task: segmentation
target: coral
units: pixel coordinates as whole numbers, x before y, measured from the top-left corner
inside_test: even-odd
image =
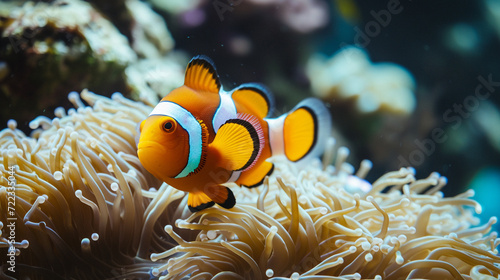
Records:
[[[15,229],[16,264],[18,276],[47,279],[65,278],[100,279],[112,277],[148,278],[152,265],[148,254],[171,248],[174,244],[172,240],[164,237],[162,233],[163,225],[172,223],[178,218],[189,215],[184,202],[178,207],[184,194],[161,183],[143,169],[137,158],[134,139],[136,123],[145,118],[152,108],[124,98],[119,94],[113,95],[113,100],[85,91],[80,95],[93,107],[86,107],[75,92],[68,96],[78,109],[70,109],[67,114],[61,107],[55,111],[57,117],[52,120],[41,116],[29,123],[32,128],[40,127],[33,132],[33,137],[28,137],[16,128],[15,121],[9,121],[9,128],[0,131],[0,229],[0,249],[3,273],[7,272],[7,264],[3,259],[7,254],[10,216],[7,207],[9,180],[9,167],[14,167],[15,187],[15,215],[17,219]]]
[[[167,93],[176,88],[182,85],[185,73],[185,66],[188,61],[187,57],[176,51],[162,58],[143,59],[128,66],[125,70],[126,81],[133,99],[139,100],[151,106],[155,106],[160,99]]]
[[[416,100],[414,95],[415,83],[410,73],[400,66],[389,63],[371,63],[366,52],[356,47],[345,47],[329,59],[318,56],[311,58],[307,66],[307,73],[310,79],[314,93],[325,100],[334,100],[342,103],[354,101],[356,110],[361,114],[366,114],[376,112],[386,112],[391,114],[406,115],[412,113],[416,105]]]
[[[205,1],[206,0],[172,0],[168,1],[154,0],[150,0],[151,4],[156,8],[172,14],[178,14],[195,8]]]
[[[33,2],[29,1],[20,7],[9,7],[9,13],[0,19],[1,42],[0,47],[0,61],[5,62],[2,70],[7,78],[0,81],[1,120],[5,121],[14,115],[22,123],[27,122],[46,109],[52,110],[63,103],[67,92],[76,89],[82,89],[86,87],[105,92],[111,89],[122,90],[125,84],[122,75],[125,68],[129,63],[137,60],[137,56],[124,36],[110,22],[88,3],[84,1],[69,0],[67,1]],[[0,6],[8,5],[0,2]]]
[[[174,43],[163,18],[152,10],[147,4],[139,0],[93,1],[70,0],[66,1],[28,1],[22,5],[17,6],[12,3],[0,3],[0,32],[2,36],[0,47],[0,102],[3,106],[0,115],[0,122],[14,117],[20,121],[21,129],[26,129],[21,125],[46,110],[52,110],[59,105],[63,105],[68,91],[86,88],[109,94],[117,90],[135,99],[146,100],[150,99],[155,100],[156,94],[146,91],[139,94],[134,86],[129,87],[131,91],[126,90],[128,85],[138,83],[124,74],[125,68],[136,63],[141,63],[143,59],[160,59],[174,48]],[[26,105],[24,101],[29,98],[34,101]]]
[[[362,179],[372,164],[365,160],[357,173],[353,176],[354,167],[344,162],[348,149],[340,148],[334,169],[331,165],[323,171],[319,161],[301,171],[286,161],[277,161],[275,174],[269,178],[262,189],[245,189],[233,190],[239,202],[232,210],[210,209],[192,214],[189,218],[176,221],[176,228],[200,231],[195,241],[185,241],[176,233],[171,225],[165,225],[165,231],[180,244],[165,252],[151,255],[152,260],[170,259],[167,263],[155,269],[154,273],[158,275],[166,271],[160,279],[182,279],[189,275],[191,279],[415,279],[497,279],[500,275],[500,257],[496,248],[500,242],[495,232],[487,234],[496,220],[493,216],[487,224],[477,227],[472,227],[477,221],[470,208],[481,213],[481,205],[469,198],[474,194],[471,190],[455,197],[444,198],[440,190],[446,183],[446,179],[433,172],[428,178],[416,180],[413,168],[404,168],[384,175],[371,185]]]
[[[284,24],[296,31],[302,33],[309,33],[326,25],[329,20],[329,14],[325,12],[328,8],[327,4],[323,1],[319,0],[293,0],[287,2],[280,10],[280,16]]]
[[[328,7],[326,2],[322,0],[294,0],[290,1],[270,0],[252,0],[247,2],[257,5],[267,6],[271,5],[276,7],[277,15],[284,25],[293,30],[300,33],[308,33],[318,29],[326,25],[329,20]]]
[[[166,26],[164,19],[158,14],[151,9],[149,5],[139,0],[111,0],[107,1],[89,0],[89,2],[108,18],[118,29],[121,33],[127,37],[132,48],[140,58],[149,58],[160,57],[170,51],[174,45],[173,39]]]
[[[157,14],[145,3],[137,0],[128,0],[124,2],[128,11],[133,19],[131,30],[132,47],[139,56],[147,58],[160,58],[174,48],[174,41],[166,27],[164,20]]]

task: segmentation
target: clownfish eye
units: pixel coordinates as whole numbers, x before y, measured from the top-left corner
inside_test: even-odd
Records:
[[[174,131],[176,127],[175,121],[171,119],[170,119],[162,123],[162,128],[165,132],[169,133]]]

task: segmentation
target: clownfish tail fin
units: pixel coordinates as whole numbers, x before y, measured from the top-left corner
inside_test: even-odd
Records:
[[[283,154],[291,161],[296,162],[308,158],[320,156],[324,150],[327,140],[331,134],[331,119],[329,111],[321,101],[315,98],[308,98],[299,103],[293,110],[286,114],[274,119],[266,119],[270,129],[270,142],[273,155]]]

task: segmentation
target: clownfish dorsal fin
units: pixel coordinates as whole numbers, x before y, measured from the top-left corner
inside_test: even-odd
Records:
[[[260,84],[256,83],[247,83],[241,85],[233,90],[231,94],[232,99],[238,104],[245,107],[250,112],[257,117],[262,118],[269,117],[274,109],[274,100],[269,90],[264,86]]]
[[[237,171],[243,171],[252,167],[259,157],[264,145],[264,136],[262,128],[257,118],[254,116],[246,114],[238,114],[238,118],[227,120],[218,130],[214,140],[210,145],[211,148],[215,148],[221,156],[220,166],[228,170]]]
[[[211,92],[218,93],[221,86],[219,78],[216,71],[215,66],[212,60],[206,56],[202,55],[198,55],[191,59],[186,69],[184,85],[191,88],[195,90]]]

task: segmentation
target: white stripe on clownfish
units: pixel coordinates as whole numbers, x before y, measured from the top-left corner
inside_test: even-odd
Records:
[[[231,93],[223,91],[224,90],[220,89],[219,94],[220,101],[219,105],[214,114],[212,123],[214,131],[217,132],[220,127],[228,120],[237,118],[237,113],[235,103],[231,97]]]
[[[187,110],[181,106],[175,103],[167,101],[161,101],[152,111],[149,116],[157,115],[160,116],[168,116],[172,118],[188,133],[189,139],[189,155],[187,163],[183,170],[179,174],[174,177],[176,178],[181,178],[186,176],[197,169],[200,163],[202,155],[202,147],[203,143],[202,136],[202,127],[196,118]]]
[[[227,182],[229,183],[230,182],[235,182],[240,176],[242,172],[243,171],[233,171],[230,178],[229,178]]]
[[[264,120],[268,123],[269,139],[271,150],[272,155],[279,155],[284,154],[284,138],[283,129],[284,121],[287,115],[288,114],[284,114],[277,118],[265,118]]]

